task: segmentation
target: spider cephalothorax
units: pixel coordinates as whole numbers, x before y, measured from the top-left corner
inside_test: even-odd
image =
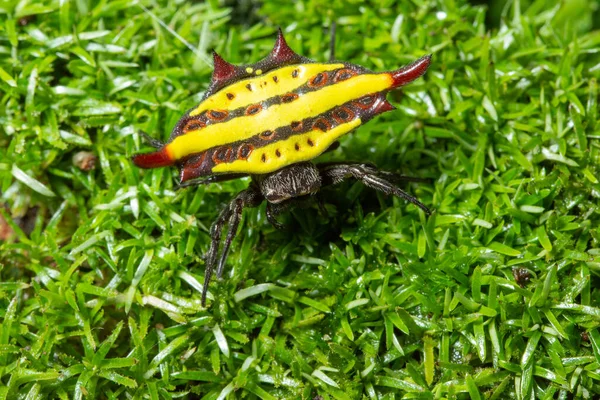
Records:
[[[150,143],[158,149],[154,152],[135,155],[132,160],[138,167],[149,168],[177,165],[180,169],[180,185],[187,186],[222,181],[250,175],[252,179],[250,186],[235,197],[223,210],[211,228],[211,245],[206,257],[206,271],[202,299],[204,305],[208,285],[215,267],[217,276],[221,277],[230,245],[236,233],[244,207],[255,207],[267,200],[267,220],[279,227],[275,215],[296,199],[314,194],[322,187],[338,183],[347,178],[358,179],[368,186],[405,199],[429,213],[429,209],[413,197],[394,185],[394,181],[405,177],[378,170],[368,163],[340,163],[314,164],[310,161],[336,143],[337,139],[379,114],[395,109],[386,99],[386,92],[412,82],[426,72],[432,58],[428,55],[407,66],[391,72],[374,73],[361,66],[343,62],[317,63],[293,52],[279,30],[275,47],[266,58],[253,65],[237,66],[228,63],[214,52],[214,71],[210,86],[200,103],[182,116],[166,144],[150,138]],[[220,258],[218,253],[223,227],[229,224]]]

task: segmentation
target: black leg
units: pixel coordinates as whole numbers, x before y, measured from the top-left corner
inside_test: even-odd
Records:
[[[283,225],[281,222],[277,221],[277,215],[281,214],[281,209],[273,204],[274,203],[267,203],[267,221],[277,229],[283,229]]]
[[[222,182],[235,179],[241,178],[247,176],[247,174],[239,173],[234,173],[230,174],[214,175],[204,178],[201,178],[188,181],[181,184],[177,185],[176,190],[192,186],[196,186],[213,183]]]
[[[330,31],[330,48],[329,61],[331,62],[335,60],[335,45],[336,27],[336,23],[332,21]]]
[[[293,207],[299,207],[304,208],[310,205],[313,200],[315,201],[322,215],[326,218],[328,217],[328,213],[325,207],[324,201],[319,191],[313,195],[306,195],[289,199],[280,203],[271,203],[267,202],[266,212],[267,220],[277,229],[283,229],[284,225],[277,220],[277,216]]]
[[[238,199],[235,203],[229,220],[229,224],[227,233],[217,268],[217,278],[221,278],[226,260],[229,252],[230,246],[237,232],[241,218],[244,205],[242,201]]]
[[[140,130],[141,131],[138,131],[139,134],[144,140],[147,143],[151,146],[158,149],[162,148],[165,144],[161,141],[150,136],[146,133]]]
[[[365,185],[389,195],[394,195],[414,204],[428,214],[432,214],[430,210],[416,198],[397,187],[389,181],[391,175],[396,177],[409,178],[394,174],[377,170],[373,165],[361,163],[328,163],[317,165],[321,175],[323,186],[337,184],[350,177],[357,179],[364,183]]]
[[[333,166],[346,165],[362,165],[377,171],[377,175],[384,178],[389,181],[394,183],[403,181],[410,182],[416,182],[423,183],[430,182],[430,179],[403,175],[393,172],[378,170],[375,164],[370,163],[352,162],[345,162],[341,163],[336,161],[320,163],[317,166],[320,170],[326,168]],[[339,142],[334,142],[325,152],[337,149],[339,146]],[[334,149],[331,148],[337,143]]]
[[[243,208],[248,207],[256,207],[262,202],[263,198],[258,190],[252,186],[241,192],[222,210],[219,216],[210,228],[211,244],[205,258],[206,266],[205,276],[201,300],[202,306],[205,306],[207,290],[216,264],[217,266],[217,277],[221,277],[230,246],[236,234],[241,219]],[[220,258],[217,264],[219,245],[221,241],[222,231],[225,224],[229,224],[227,233]]]
[[[275,228],[281,230],[285,226],[275,218],[283,211],[289,207],[280,203],[271,203],[267,202],[266,211],[266,215],[267,219]],[[288,203],[286,202],[282,203],[284,204]]]
[[[328,218],[329,216],[327,209],[326,209],[324,200],[320,192],[314,195],[319,211],[324,218]]]
[[[392,182],[399,182],[403,181],[408,182],[414,182],[423,183],[430,182],[430,180],[425,178],[421,178],[403,175],[397,173],[385,171],[378,171],[378,175]]]

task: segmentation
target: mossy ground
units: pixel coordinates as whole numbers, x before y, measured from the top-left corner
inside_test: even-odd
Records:
[[[0,6],[0,190],[2,196],[0,262],[0,398],[114,399],[227,398],[383,399],[416,398],[597,398],[600,393],[600,182],[600,123],[598,104],[600,65],[600,15],[596,1],[515,0],[486,16],[487,8],[458,0],[340,2],[266,0],[262,2],[104,1],[8,1]],[[269,53],[279,25],[296,52],[320,61],[328,59],[328,28],[334,18],[338,24],[336,57],[379,71],[396,68],[430,52],[434,62],[424,78],[389,97],[399,110],[380,116],[346,138],[328,160],[368,160],[382,167],[431,180],[405,187],[437,211],[429,219],[415,207],[349,182],[323,192],[329,216],[322,216],[314,205],[283,216],[289,229],[277,232],[265,220],[264,207],[247,211],[228,263],[226,280],[212,283],[208,309],[200,308],[200,286],[209,239],[207,229],[224,203],[248,184],[246,180],[176,191],[173,169],[139,171],[128,158],[143,147],[136,132],[140,129],[164,140],[181,114],[199,101],[211,75],[209,51],[214,48],[232,63],[253,62]],[[98,157],[95,170],[82,170],[72,156],[85,150]]]

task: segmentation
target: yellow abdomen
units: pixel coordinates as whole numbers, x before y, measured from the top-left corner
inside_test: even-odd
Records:
[[[172,158],[179,159],[205,152],[202,164],[192,166],[200,169],[196,175],[201,176],[200,172],[262,174],[272,172],[290,164],[315,158],[327,149],[338,138],[361,124],[363,115],[370,117],[379,111],[382,105],[390,105],[382,98],[375,99],[374,95],[391,87],[393,81],[388,74],[359,74],[339,64],[309,64],[288,67],[273,71],[269,74],[242,81],[224,89],[210,97],[189,113],[189,119],[186,124],[195,128],[176,137],[166,147]],[[359,103],[365,96],[372,96],[366,106]],[[256,90],[254,99],[247,95]]]
[[[132,159],[139,167],[149,168],[178,164],[181,169],[181,182],[206,175],[234,173],[251,174],[267,174],[294,163],[311,160],[322,153],[341,136],[349,132],[376,115],[394,108],[384,97],[388,90],[406,84],[423,74],[431,61],[429,55],[394,72],[373,73],[361,67],[346,63],[314,63],[294,53],[280,35],[274,49],[268,57],[252,66],[233,66],[214,53],[215,68],[211,84],[202,102],[183,116],[175,127],[168,143],[155,152],[137,155]]]

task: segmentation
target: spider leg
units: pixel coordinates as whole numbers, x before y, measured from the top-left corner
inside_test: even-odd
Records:
[[[383,172],[378,170],[372,165],[361,163],[328,163],[317,165],[321,174],[323,186],[338,184],[344,180],[351,177],[360,181],[367,186],[389,195],[394,195],[416,205],[429,215],[431,211],[415,197],[409,194],[396,186],[387,179],[389,173]]]
[[[227,256],[232,242],[237,232],[237,229],[241,220],[242,212],[244,207],[255,207],[261,203],[263,199],[261,194],[252,186],[247,189],[239,193],[221,212],[211,227],[210,232],[211,240],[211,244],[206,256],[206,269],[201,301],[202,306],[205,306],[207,290],[216,264],[217,268],[216,274],[219,279],[222,275]],[[229,224],[227,233],[219,261],[217,264],[218,251],[224,225]]]
[[[230,216],[228,223],[228,230],[219,261],[217,266],[217,270],[216,274],[219,279],[223,276],[222,275],[226,259],[230,250],[230,246],[237,232],[238,227],[241,220],[243,206],[242,202],[238,199],[235,204]]]
[[[360,162],[348,162],[342,163],[334,161],[330,162],[319,163],[318,166],[319,169],[328,167],[333,166],[339,166],[340,164],[349,165],[364,165],[364,166],[372,169],[377,170],[377,175],[384,178],[389,181],[395,183],[403,181],[410,182],[419,182],[424,183],[432,181],[426,178],[422,178],[404,175],[393,172],[378,170],[375,164],[367,162],[362,163]],[[328,152],[336,149],[339,147],[339,142],[335,142],[324,152]],[[335,146],[333,150],[332,148]]]
[[[278,221],[276,217],[280,214],[288,209],[291,205],[291,201],[290,200],[280,203],[273,203],[267,202],[266,211],[266,215],[267,219],[275,228],[280,230],[284,228],[284,225]]]
[[[139,134],[144,140],[147,143],[151,146],[158,149],[162,148],[165,144],[161,141],[150,136],[146,133],[143,131],[139,130],[138,132]]]
[[[386,171],[378,171],[378,175],[392,182],[399,182],[403,181],[410,182],[414,182],[425,183],[430,182],[430,179],[403,175],[397,173]]]
[[[323,197],[320,193],[320,192],[315,194],[315,198],[319,211],[324,218],[328,218],[329,214],[325,206],[325,203]]]
[[[222,182],[239,178],[247,176],[247,174],[239,173],[233,173],[231,174],[214,175],[205,178],[201,178],[188,181],[177,185],[176,190],[192,186],[196,186],[213,183]]]

